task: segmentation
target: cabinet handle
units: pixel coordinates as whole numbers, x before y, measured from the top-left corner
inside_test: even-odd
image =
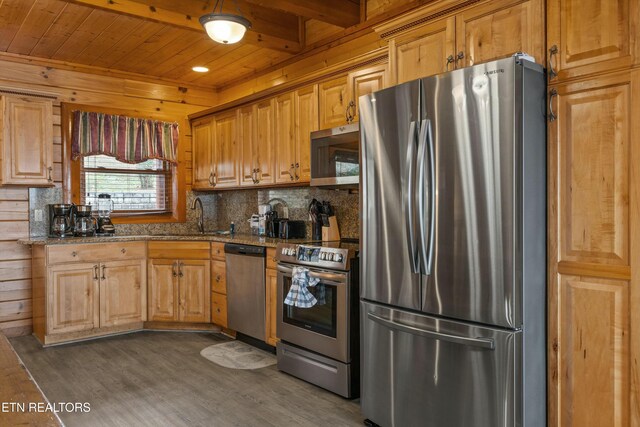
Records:
[[[94,265],[94,281],[97,281],[98,279],[98,273],[99,275],[98,271],[99,267],[96,263],[96,265]]]
[[[548,61],[549,67],[549,79],[552,79],[558,76],[557,72],[554,68],[553,63],[553,57],[558,53],[558,49],[557,45],[553,45],[549,50],[549,57]]]
[[[457,66],[458,61],[459,61],[465,58],[465,55],[463,51],[461,51],[457,53],[455,60]]]
[[[553,105],[553,98],[557,97],[558,93],[556,89],[555,88],[551,90],[549,98],[549,121],[552,122],[556,120],[557,116],[554,112],[552,107]]]
[[[347,123],[350,124],[354,121],[355,116],[356,112],[355,103],[352,99],[352,101],[350,101],[346,109],[346,113],[345,114]]]
[[[451,53],[446,59],[445,67],[445,71],[449,71],[449,64],[453,63],[455,59],[453,55]]]
[[[213,182],[212,186],[215,187],[217,184],[217,173],[213,173]]]
[[[299,163],[297,163],[296,162],[294,171],[295,173],[295,178],[296,182],[300,178],[298,172],[300,165],[299,167]]]
[[[215,185],[213,181],[213,172],[210,172],[209,179],[208,178],[209,184],[210,186],[214,186]]]
[[[48,182],[53,182],[52,175],[52,169],[53,169],[50,165],[48,168]]]
[[[183,277],[184,276],[183,273],[182,269],[183,263],[179,262],[178,263],[178,267],[179,277]]]
[[[172,277],[177,277],[176,268],[177,261],[176,263],[175,261],[172,265]]]
[[[292,172],[295,168],[295,166],[292,162],[291,164],[288,172],[290,176],[290,180],[293,181],[294,181],[294,176]]]
[[[107,267],[103,264],[101,268],[102,270],[101,278],[102,280],[106,280],[105,272],[106,268]]]

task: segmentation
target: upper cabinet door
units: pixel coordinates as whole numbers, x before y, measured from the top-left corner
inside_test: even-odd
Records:
[[[387,64],[382,64],[351,72],[348,76],[348,86],[347,90],[350,95],[350,99],[347,105],[346,114],[347,121],[358,121],[358,103],[359,97],[382,89],[387,86]]]
[[[255,148],[255,104],[239,109],[239,137],[241,170],[240,183],[241,186],[251,186],[255,185],[256,173]]]
[[[544,44],[544,12],[542,0],[512,0],[508,1],[494,1],[464,10],[456,16],[456,52],[457,68],[468,66],[510,56],[517,52],[524,52],[534,57],[537,62],[543,64],[545,60],[543,48]]]
[[[294,95],[295,101],[295,134],[296,156],[296,166],[298,182],[309,182],[311,165],[310,156],[310,133],[314,131],[318,130],[318,89],[317,85],[312,85],[297,90]]]
[[[192,189],[208,189],[212,188],[214,182],[213,173],[213,156],[212,152],[213,148],[213,132],[212,134],[213,119],[210,117],[193,123],[192,128],[192,160],[193,170]]]
[[[455,54],[455,17],[436,21],[419,27],[409,32],[392,39],[389,44],[390,79],[392,84],[398,84],[452,70],[455,66],[454,62]]]
[[[238,158],[238,115],[236,109],[227,113],[221,114],[215,117],[214,126],[214,150],[213,148],[214,168],[213,178],[214,184],[214,188],[226,188],[239,186],[240,180],[240,170]]]
[[[551,82],[568,78],[627,67],[636,61],[638,44],[635,42],[639,11],[638,2],[631,0],[595,0],[591,1],[573,0],[548,0],[547,17],[547,28],[548,70]]]
[[[255,143],[252,150],[254,159],[256,184],[274,184],[276,173],[275,174],[276,163],[274,157],[276,153],[276,149],[274,141],[275,134],[274,117],[274,99],[268,99],[256,105],[255,122]]]
[[[346,108],[348,103],[347,94],[347,76],[342,76],[319,84],[319,125],[320,129],[326,129],[346,124]]]
[[[53,122],[52,101],[20,97],[0,97],[3,118],[2,147],[2,184],[38,186],[53,186],[53,141],[52,134]]]
[[[276,180],[277,183],[292,183],[296,182],[297,172],[295,166],[294,114],[294,100],[293,93],[288,93],[275,98],[275,123],[277,169]]]

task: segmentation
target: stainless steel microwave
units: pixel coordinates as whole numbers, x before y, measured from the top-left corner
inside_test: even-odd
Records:
[[[346,187],[357,188],[359,184],[360,167],[359,162],[359,123],[354,123],[330,129],[315,131],[311,133],[311,186]]]

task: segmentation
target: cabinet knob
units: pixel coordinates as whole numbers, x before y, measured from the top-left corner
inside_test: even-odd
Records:
[[[72,257],[77,257],[78,253],[75,251],[74,251],[71,253]]]
[[[126,253],[126,249],[124,248],[122,248],[121,251],[122,254],[125,254]]]
[[[221,278],[221,276],[219,275],[217,275],[216,280],[216,282],[220,282]]]

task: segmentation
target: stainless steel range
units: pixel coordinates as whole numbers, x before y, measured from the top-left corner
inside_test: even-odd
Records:
[[[316,242],[305,244],[280,243],[277,248],[278,272],[277,335],[281,340],[277,345],[278,369],[348,398],[359,397],[359,276],[358,243],[341,241],[343,242]],[[307,278],[311,286],[305,286],[314,301],[310,307],[291,305],[285,301],[295,281],[295,272]],[[297,270],[304,267],[308,272]]]

